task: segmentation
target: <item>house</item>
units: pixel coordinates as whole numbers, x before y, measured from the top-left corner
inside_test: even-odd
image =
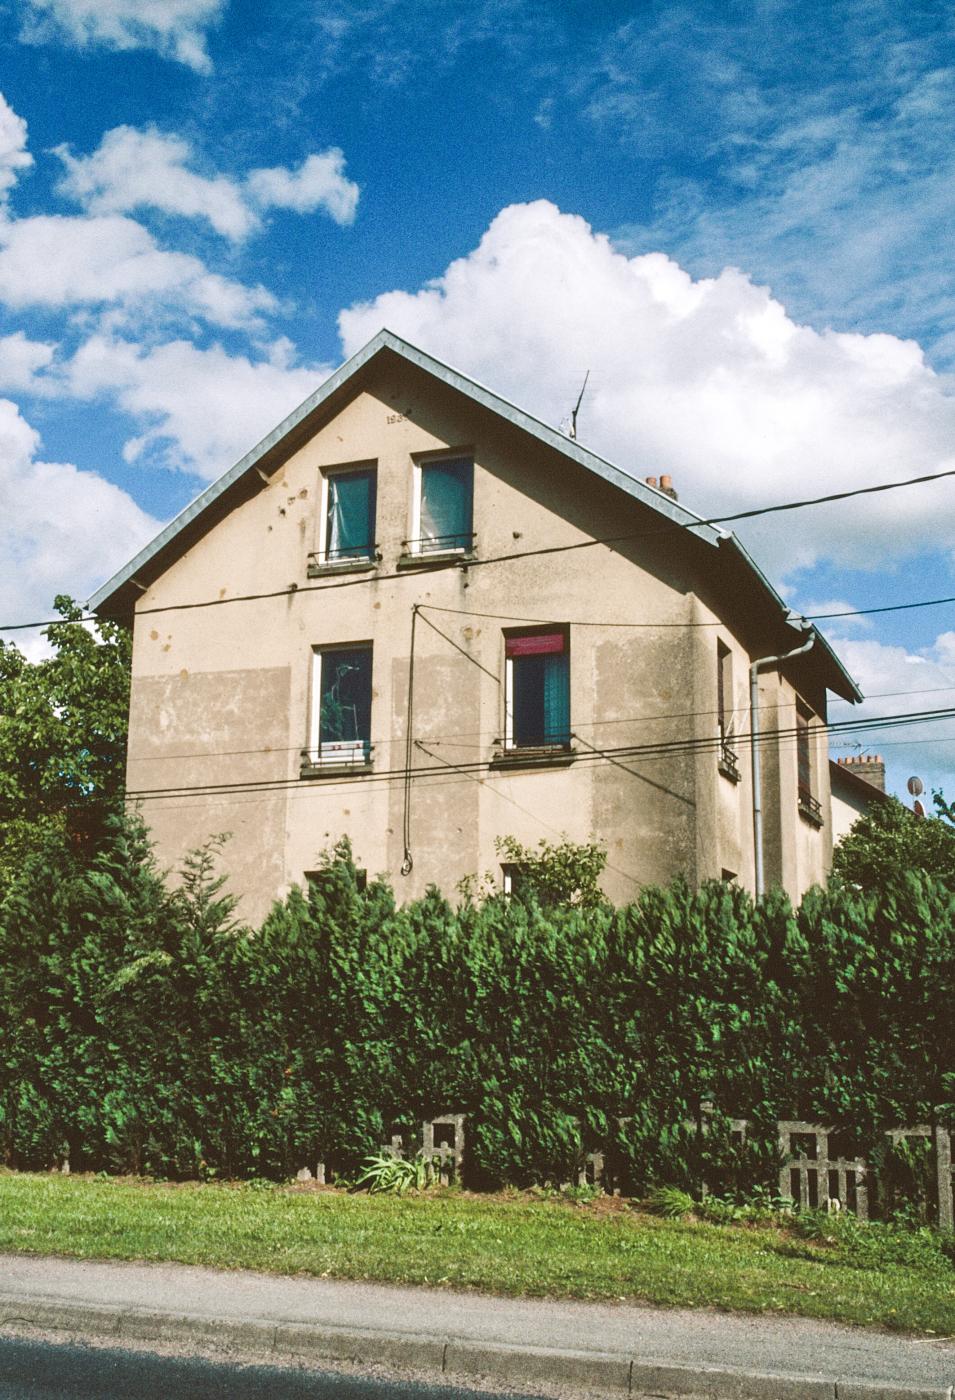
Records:
[[[881,755],[858,754],[830,760],[831,823],[833,845],[837,845],[860,817],[867,814],[873,807],[883,804],[888,800],[885,788],[885,764]]]
[[[861,694],[821,635],[806,632],[732,534],[708,524],[684,505],[384,330],[100,589],[89,606],[134,626],[128,785],[169,868],[213,833],[230,832],[223,859],[246,918],[259,919],[274,898],[306,879],[328,845],[348,834],[360,866],[391,877],[403,899],[436,884],[450,894],[466,875],[501,874],[495,839],[602,841],[609,851],[604,886],[616,901],[677,875],[755,880],[748,681],[754,659],[801,654],[758,670],[764,878],[797,895],[829,870],[832,836],[826,720],[828,691],[853,701]]]

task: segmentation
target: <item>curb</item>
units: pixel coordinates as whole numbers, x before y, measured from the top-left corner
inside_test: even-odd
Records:
[[[258,1320],[235,1321],[137,1308],[120,1308],[64,1302],[25,1301],[9,1295],[0,1295],[0,1328],[16,1324],[131,1341],[174,1341],[184,1343],[225,1345],[276,1362],[291,1358],[375,1365],[476,1381],[486,1378],[513,1384],[562,1384],[639,1397],[691,1397],[708,1400],[955,1400],[952,1386],[915,1386],[818,1375],[798,1376],[686,1365],[607,1352],[540,1348],[429,1337],[425,1335]]]

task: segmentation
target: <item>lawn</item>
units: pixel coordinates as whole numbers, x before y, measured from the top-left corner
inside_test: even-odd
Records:
[[[619,1202],[472,1195],[451,1191],[400,1197],[222,1184],[161,1184],[140,1181],[2,1172],[0,1176],[0,1250],[85,1258],[176,1261],[209,1266],[471,1289],[504,1294],[620,1300],[765,1312],[775,1311],[937,1335],[955,1334],[955,1265],[927,1232],[906,1235],[882,1229],[834,1230],[818,1241],[784,1226],[721,1225],[666,1220]]]

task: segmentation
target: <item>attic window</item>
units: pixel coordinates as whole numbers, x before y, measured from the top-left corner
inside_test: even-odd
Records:
[[[417,465],[416,521],[413,533],[418,537],[410,542],[414,553],[428,553],[471,550],[473,540],[473,462],[470,458],[456,457],[422,462]]]
[[[324,547],[320,555],[321,565],[346,564],[350,562],[373,559],[375,554],[376,474],[374,466],[366,465],[356,469],[337,471],[326,477],[326,503],[324,529]]]
[[[571,739],[570,726],[569,641],[567,627],[554,627],[505,634],[505,746],[509,749],[568,747]]]

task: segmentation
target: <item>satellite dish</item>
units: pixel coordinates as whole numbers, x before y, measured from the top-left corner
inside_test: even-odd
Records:
[[[913,804],[913,812],[918,817],[925,817],[926,814],[924,806],[920,801],[916,800]]]
[[[924,786],[921,779],[917,776],[911,776],[907,782],[907,789],[910,795],[914,797],[918,797],[924,792]]]

